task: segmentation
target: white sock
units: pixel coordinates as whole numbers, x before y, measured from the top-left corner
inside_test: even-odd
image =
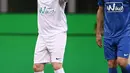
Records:
[[[36,73],[45,73],[43,71],[41,72],[33,72]]]
[[[55,69],[55,73],[65,73],[63,68],[60,69],[56,70]]]

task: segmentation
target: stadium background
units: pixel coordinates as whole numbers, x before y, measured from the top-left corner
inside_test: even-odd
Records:
[[[32,70],[33,62],[33,55],[36,41],[37,37],[37,21],[36,12],[37,4],[36,6],[37,1],[35,0],[0,0],[0,68],[1,72],[0,73],[33,73],[33,68]],[[104,59],[103,49],[101,49],[96,45],[95,38],[95,32],[94,28],[96,20],[96,14],[97,4],[96,0],[69,0],[69,2],[67,5],[66,11],[68,22],[68,38],[65,55],[64,62],[64,66],[66,73],[107,73],[107,64],[105,60]],[[45,69],[45,73],[53,73],[53,70],[51,65],[46,65]]]

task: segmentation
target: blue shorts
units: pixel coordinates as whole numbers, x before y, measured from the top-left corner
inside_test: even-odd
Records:
[[[117,57],[127,58],[128,59],[130,51],[130,37],[128,36],[123,36],[123,37],[109,38],[104,38],[104,51],[105,57],[108,61],[109,60],[117,59]]]

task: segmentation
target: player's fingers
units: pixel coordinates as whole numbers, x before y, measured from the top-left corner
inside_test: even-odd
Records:
[[[102,40],[100,40],[100,49],[102,46]]]
[[[99,45],[99,40],[97,38],[96,41],[97,45]]]
[[[97,44],[101,49],[102,45],[102,41],[101,40],[97,40]]]
[[[102,45],[102,42],[101,40],[99,44],[101,45],[99,46],[101,49]]]

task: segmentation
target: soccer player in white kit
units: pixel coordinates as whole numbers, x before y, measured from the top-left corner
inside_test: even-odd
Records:
[[[35,49],[34,58],[34,64],[33,69],[34,67],[34,73],[44,73],[44,65],[47,63],[51,63],[55,71],[53,72],[56,73],[65,73],[63,68],[62,66],[63,60],[65,49],[67,37],[67,25],[66,16],[64,12],[65,6],[67,1],[63,0],[38,0],[38,34],[39,32],[38,36]]]

